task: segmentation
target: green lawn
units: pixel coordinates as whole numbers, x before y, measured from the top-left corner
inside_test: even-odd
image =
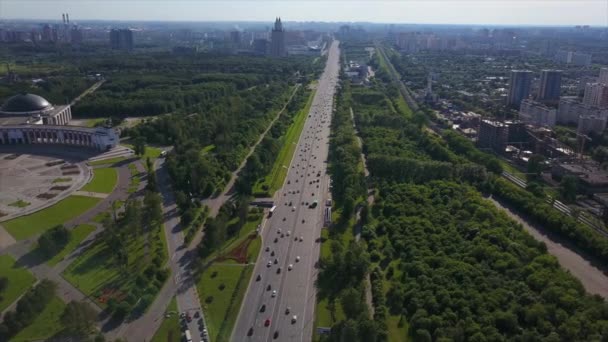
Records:
[[[57,254],[47,261],[47,265],[54,266],[62,260],[66,256],[70,253],[91,233],[95,230],[94,226],[86,224],[82,224],[75,227],[71,231],[70,239],[64,248]]]
[[[110,164],[114,164],[128,159],[125,157],[114,157],[116,158],[112,158],[100,160],[89,162],[87,163],[91,166],[94,166]]]
[[[312,103],[316,90],[312,90],[310,94],[306,106],[302,109],[301,109],[295,117],[293,122],[288,129],[282,139],[282,146],[270,172],[262,181],[257,183],[254,187],[253,194],[261,193],[267,192],[261,189],[264,185],[269,188],[268,193],[269,196],[282,187],[291,161],[296,149],[298,141],[302,131]]]
[[[255,262],[257,259],[257,257],[261,248],[261,244],[262,242],[260,236],[258,236],[253,240],[251,241],[248,247],[247,252],[247,260],[250,262]]]
[[[94,118],[92,119],[87,119],[85,125],[87,127],[96,127],[98,124],[103,123],[108,119],[104,118]]]
[[[163,150],[160,148],[154,147],[147,145],[146,144],[145,152],[141,159],[145,161],[148,157],[153,161],[154,161],[154,159],[158,158]],[[131,144],[122,144],[122,145],[131,149],[134,150],[134,146]]]
[[[101,200],[97,198],[83,196],[70,196],[51,206],[29,215],[20,217],[3,223],[2,224],[11,235],[17,240],[21,240],[29,238],[57,225],[62,224],[71,219],[80,215],[96,205]]]
[[[215,149],[215,145],[211,144],[212,145],[208,145],[202,148],[200,153],[201,155],[201,156],[205,155],[210,152],[214,150]]]
[[[54,297],[46,306],[43,310],[35,319],[32,324],[26,327],[10,340],[12,342],[20,342],[42,340],[52,337],[63,329],[60,319],[62,313],[66,305],[58,297]]]
[[[94,172],[92,180],[87,184],[79,190],[86,191],[102,193],[111,193],[116,185],[118,176],[116,169],[112,168],[99,168],[91,170]]]
[[[181,328],[179,322],[179,316],[175,296],[171,301],[167,309],[166,313],[170,313],[171,316],[167,318],[162,318],[164,319],[151,341],[152,342],[181,342]]]
[[[253,270],[252,266],[243,266],[221,265],[213,264],[204,271],[197,284],[197,288],[206,319],[211,340],[224,341],[228,341],[247,287]],[[236,289],[238,283],[238,288],[235,299],[231,304],[231,299]],[[226,287],[222,290],[219,288],[222,283]],[[216,276],[212,278],[213,272],[217,272]],[[207,302],[209,297],[213,297],[211,301]]]
[[[15,260],[8,255],[0,255],[0,276],[8,278],[8,284],[6,289],[0,295],[0,312],[5,309],[13,302],[30,288],[35,281],[35,277],[28,271],[26,269],[15,266]]]
[[[143,236],[129,241],[127,246],[128,254],[128,267],[122,273],[115,262],[113,249],[98,240],[73,262],[68,267],[63,274],[64,278],[87,295],[97,299],[103,289],[112,289],[125,294],[130,293],[135,285],[135,280],[151,262],[152,257],[154,253],[162,253],[163,260],[167,261],[167,253],[164,229],[158,229],[156,239],[151,239],[148,257],[146,255],[145,240]],[[97,302],[104,308],[106,303]]]
[[[7,205],[12,206],[22,208],[26,207],[30,205],[30,203],[19,199],[19,200],[9,204]]]
[[[403,326],[399,328],[399,324],[400,316],[388,316],[387,320],[388,334],[388,341],[393,342],[404,342],[409,341],[408,332],[408,324],[404,319]]]

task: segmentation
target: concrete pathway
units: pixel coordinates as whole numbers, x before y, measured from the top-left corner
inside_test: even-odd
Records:
[[[78,190],[73,193],[73,195],[77,195],[91,197],[104,199],[104,198],[108,197],[109,194],[103,193],[94,192],[86,191],[82,191]]]

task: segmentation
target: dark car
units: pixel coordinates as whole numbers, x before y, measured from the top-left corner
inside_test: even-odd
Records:
[[[278,330],[274,332],[273,337],[275,339],[277,339],[279,335],[279,334]]]
[[[271,290],[271,286],[269,283],[267,286],[267,291],[270,291]]]
[[[260,312],[265,312],[266,307],[265,304],[263,304],[260,309]]]
[[[249,327],[251,328],[248,330],[247,336],[252,336],[253,334],[253,327]]]
[[[260,281],[261,280],[261,276],[259,273],[256,278],[256,281]]]

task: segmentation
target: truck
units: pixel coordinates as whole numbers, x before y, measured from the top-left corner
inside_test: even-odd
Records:
[[[276,205],[275,205],[271,207],[269,211],[268,217],[272,217],[273,214],[276,209]]]
[[[186,342],[192,342],[192,340],[191,335],[189,330],[185,330],[185,336]]]

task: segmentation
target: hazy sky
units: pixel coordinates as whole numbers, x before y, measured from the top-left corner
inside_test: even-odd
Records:
[[[29,19],[61,19],[61,13],[68,12],[72,22],[80,19],[202,21],[250,20],[255,21],[272,21],[275,16],[280,16],[287,21],[359,21],[405,23],[518,24],[553,25],[563,25],[584,24],[602,26],[608,26],[608,0],[468,0],[414,0],[368,1],[349,0],[333,1],[309,0],[305,1],[279,0],[272,1],[258,0],[241,1],[237,0],[146,0],[0,0],[0,19],[22,18]]]

